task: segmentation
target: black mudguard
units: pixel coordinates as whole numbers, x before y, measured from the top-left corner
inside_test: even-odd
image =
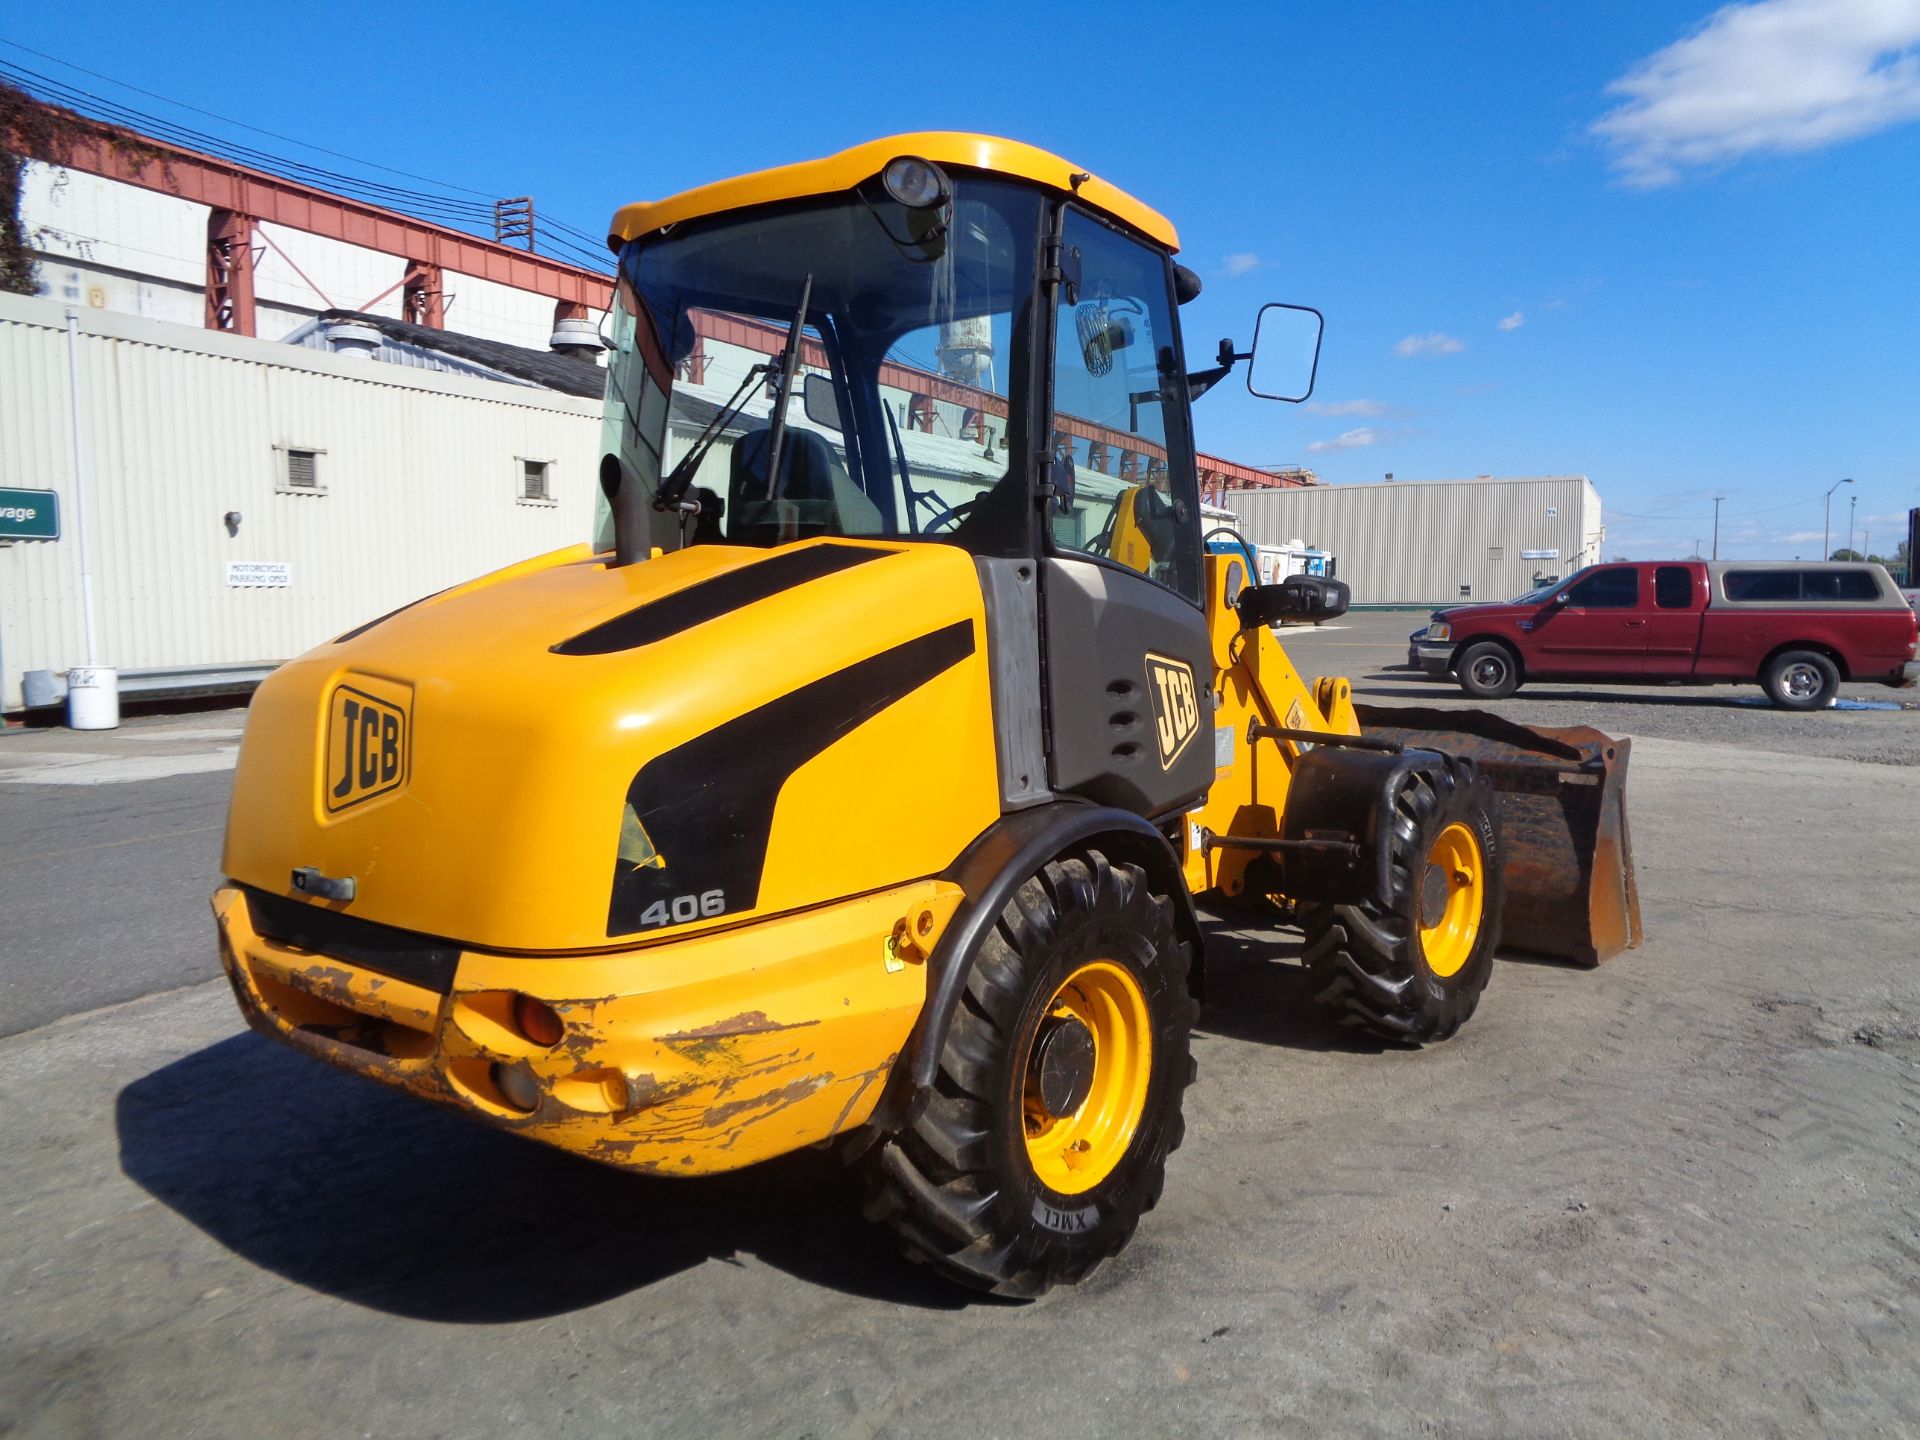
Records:
[[[965,896],[929,959],[926,1001],[870,1125],[881,1133],[892,1133],[908,1123],[934,1081],[941,1050],[977,954],[1007,904],[1023,884],[1050,861],[1075,846],[1096,845],[1114,859],[1138,864],[1175,905],[1177,935],[1193,946],[1194,962],[1188,982],[1197,999],[1203,987],[1204,941],[1178,857],[1164,835],[1152,823],[1126,810],[1061,800],[1006,815],[974,841],[943,877],[959,885]]]

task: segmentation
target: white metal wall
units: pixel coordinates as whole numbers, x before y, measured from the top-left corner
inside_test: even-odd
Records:
[[[63,302],[197,325],[203,324],[208,207],[149,189],[75,170],[30,161],[23,176],[22,215],[29,242],[38,255],[40,294]],[[404,259],[283,225],[261,224],[255,280],[256,330],[262,338],[277,339],[326,309],[355,309],[399,318]],[[554,300],[454,271],[443,276],[448,330],[535,348],[545,348],[553,331]],[[589,318],[602,325],[605,312],[593,311]]]
[[[1536,478],[1421,481],[1231,492],[1232,507],[1243,517],[1247,538],[1258,544],[1283,544],[1296,539],[1332,552],[1357,604],[1437,605],[1512,598],[1548,575],[1564,575],[1602,558],[1601,502],[1596,490],[1584,475]]]
[[[475,574],[590,538],[598,459],[599,402],[480,379],[432,373],[80,307],[78,314],[82,434],[100,647],[95,662],[127,669],[282,660],[366,619]],[[21,673],[85,663],[75,522],[65,305],[0,294],[0,486],[59,491],[62,539],[0,545],[0,707],[21,705]],[[277,493],[286,445],[317,449],[325,494]],[[269,561],[292,566],[286,589],[229,588],[228,561]],[[522,459],[550,460],[551,504],[519,500]],[[222,521],[229,510],[242,515],[234,537]]]

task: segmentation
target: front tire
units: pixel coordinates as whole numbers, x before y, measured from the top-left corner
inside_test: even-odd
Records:
[[[1459,685],[1468,695],[1485,700],[1499,700],[1511,695],[1520,687],[1521,675],[1518,660],[1506,646],[1494,641],[1481,641],[1468,646],[1460,655],[1455,666]]]
[[[1762,685],[1773,705],[1783,708],[1802,711],[1824,708],[1832,703],[1840,684],[1839,668],[1823,653],[1807,650],[1795,650],[1782,653],[1769,662],[1762,676]]]
[[[1448,1039],[1473,1014],[1491,974],[1504,902],[1503,855],[1491,783],[1467,760],[1442,756],[1440,766],[1409,773],[1377,833],[1390,848],[1390,893],[1385,902],[1302,906],[1301,919],[1307,942],[1304,957],[1318,998],[1344,1025],[1395,1044],[1417,1044]]]
[[[918,1119],[869,1155],[869,1218],[888,1224],[908,1254],[963,1284],[1009,1297],[1036,1297],[1056,1283],[1075,1283],[1124,1246],[1161,1194],[1166,1158],[1183,1139],[1182,1097],[1194,1071],[1188,1043],[1196,1006],[1186,986],[1193,948],[1176,934],[1172,901],[1153,891],[1144,870],[1088,848],[1051,862],[1021,887],[978,954],[942,1049],[935,1085]]]

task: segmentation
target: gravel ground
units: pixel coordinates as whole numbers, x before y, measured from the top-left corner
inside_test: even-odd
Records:
[[[1901,767],[1920,766],[1920,690],[1897,690],[1874,684],[1844,683],[1839,696],[1843,706],[1859,704],[1875,708],[1790,712],[1768,706],[1757,685],[1697,687],[1529,684],[1504,702],[1475,702],[1451,682],[1438,682],[1406,666],[1407,634],[1425,623],[1423,614],[1396,612],[1362,612],[1342,617],[1338,628],[1283,632],[1282,642],[1303,674],[1347,674],[1358,702],[1486,709],[1522,724],[1552,726],[1589,725],[1616,736],[1655,737]]]

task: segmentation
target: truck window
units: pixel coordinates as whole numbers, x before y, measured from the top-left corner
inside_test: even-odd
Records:
[[[1779,570],[1758,571],[1727,571],[1722,579],[1724,592],[1728,601],[1798,601],[1801,597],[1801,573],[1797,571]]]
[[[1873,575],[1866,570],[1825,570],[1802,572],[1802,600],[1831,603],[1870,602],[1879,599],[1879,588]]]
[[[1657,607],[1665,609],[1685,609],[1691,606],[1694,594],[1693,573],[1684,566],[1661,566],[1655,570],[1655,594]]]
[[[1638,604],[1639,586],[1639,571],[1630,567],[1601,570],[1575,583],[1567,592],[1570,605],[1586,608],[1630,608]]]

